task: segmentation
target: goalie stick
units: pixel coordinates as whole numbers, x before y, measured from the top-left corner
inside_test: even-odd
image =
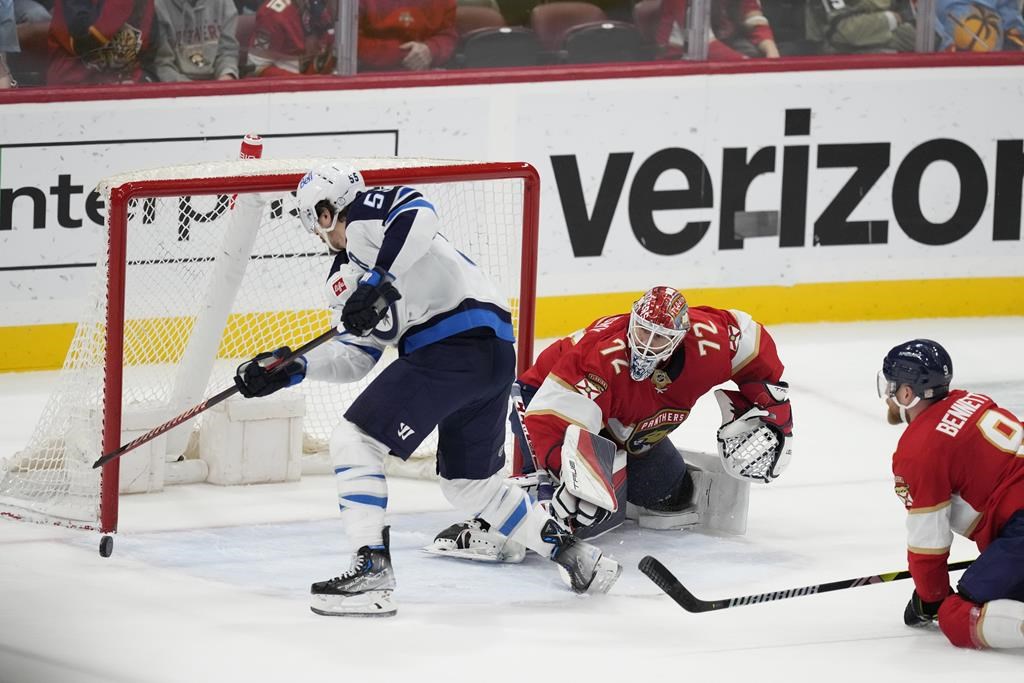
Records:
[[[92,468],[97,468],[144,444],[187,421],[227,399],[239,391],[237,385],[233,385],[205,400],[174,418],[156,427],[145,434],[109,453],[103,455],[93,463]],[[287,364],[336,336],[340,332],[333,327],[304,344],[287,356],[268,366],[268,370],[272,371]]]
[[[906,570],[879,574],[771,592],[716,600],[703,600],[693,595],[662,563],[652,556],[646,556],[639,562],[639,569],[680,606],[689,612],[696,613],[719,610],[734,607],[853,588],[865,585],[895,581],[911,578],[910,572]],[[972,564],[973,560],[950,563],[946,568],[950,571],[965,569]]]

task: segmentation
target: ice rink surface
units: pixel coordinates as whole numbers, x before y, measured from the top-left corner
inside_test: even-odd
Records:
[[[902,429],[888,426],[874,387],[881,358],[892,345],[925,336],[943,343],[954,358],[954,385],[990,394],[1000,404],[1024,415],[1024,317],[780,326],[772,327],[792,388],[795,429],[795,460],[780,481],[752,490],[748,532],[742,537],[638,529],[630,523],[597,542],[626,566],[621,578],[608,596],[576,596],[564,588],[552,563],[533,555],[520,565],[484,565],[437,558],[418,551],[438,530],[458,519],[432,482],[393,480],[389,506],[399,614],[391,619],[324,618],[308,611],[308,585],[346,570],[350,550],[339,526],[333,477],[316,475],[293,484],[222,488],[210,485],[171,487],[161,493],[122,497],[120,527],[111,559],[97,554],[97,534],[0,519],[0,683],[16,682],[429,681],[730,681],[896,682],[1024,682],[1024,651],[958,651],[937,631],[905,628],[901,614],[913,588],[910,580],[700,614],[684,612],[635,568],[646,553],[660,558],[697,596],[709,600],[905,569],[904,512],[891,487],[890,456]],[[0,454],[23,447],[56,373],[0,375]],[[681,447],[712,451],[720,414],[708,395],[673,437]],[[951,559],[973,559],[976,547],[957,537]]]

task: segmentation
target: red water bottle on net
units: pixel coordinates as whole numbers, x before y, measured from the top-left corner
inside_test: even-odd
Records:
[[[241,143],[239,155],[239,159],[257,159],[261,158],[263,149],[263,144],[261,136],[253,133],[245,135]],[[234,209],[237,194],[231,196],[229,203],[229,209]]]
[[[263,145],[262,138],[256,134],[251,133],[244,136],[241,145],[239,159],[259,159],[262,155]]]

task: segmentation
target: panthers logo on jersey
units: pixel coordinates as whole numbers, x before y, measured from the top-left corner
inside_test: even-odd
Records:
[[[636,423],[624,444],[627,452],[631,454],[638,454],[647,451],[663,439],[687,419],[690,411],[677,409],[664,409],[652,416]]]
[[[913,498],[911,494],[909,486],[901,476],[897,475],[895,477],[895,492],[905,507],[909,509],[913,506]]]

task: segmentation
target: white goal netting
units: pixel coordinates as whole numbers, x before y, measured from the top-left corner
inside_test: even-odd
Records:
[[[318,239],[303,230],[294,214],[294,196],[288,191],[310,167],[327,160],[308,159],[287,161],[247,160],[160,169],[115,177],[101,184],[112,217],[105,259],[98,264],[90,305],[82,314],[56,390],[47,403],[27,447],[0,460],[0,509],[23,517],[63,520],[88,527],[101,519],[101,471],[91,466],[103,453],[104,420],[124,420],[135,414],[164,415],[153,427],[231,385],[236,366],[256,353],[287,345],[295,348],[329,328],[324,285],[333,258]],[[444,235],[492,276],[508,295],[518,332],[522,285],[524,181],[520,176],[480,180],[479,166],[468,162],[397,159],[345,159],[366,174],[368,184],[417,185],[436,205]],[[385,356],[371,375],[359,383],[343,385],[307,381],[284,392],[305,398],[304,450],[311,458],[323,456],[330,433],[348,404],[393,356]],[[167,461],[195,458],[195,433],[203,424],[203,415],[166,436]],[[120,258],[114,208],[125,187],[145,186],[125,202],[127,238]],[[123,305],[123,331],[108,348],[106,331]],[[121,402],[112,404],[111,388],[123,372]],[[436,442],[428,440],[419,453],[429,462]],[[424,170],[444,178],[423,178]],[[123,298],[117,293],[123,276]],[[432,463],[419,469],[433,471]]]

